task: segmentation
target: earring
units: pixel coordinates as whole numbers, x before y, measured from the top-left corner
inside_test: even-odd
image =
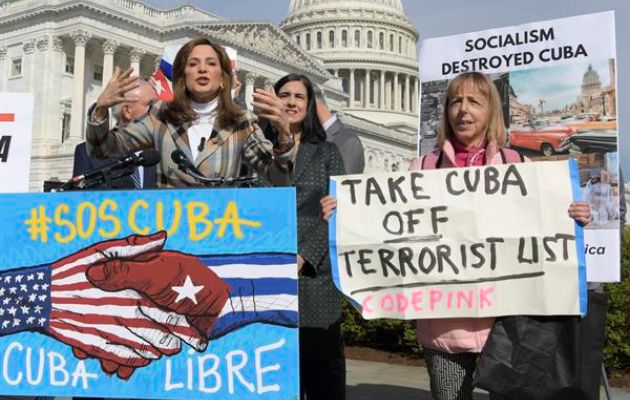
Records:
[[[220,84],[220,90],[223,90],[224,87],[223,80]]]

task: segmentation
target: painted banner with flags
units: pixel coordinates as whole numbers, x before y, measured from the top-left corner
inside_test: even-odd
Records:
[[[298,397],[298,306],[295,198],[294,189],[215,189],[178,191],[108,192],[0,195],[0,218],[6,228],[0,235],[0,346],[4,362],[0,382],[0,394],[23,396],[88,396],[92,397],[181,399],[211,394],[216,398],[262,399],[282,399]]]
[[[169,45],[164,48],[158,69],[152,74],[150,81],[155,90],[159,100],[170,101],[173,99],[172,83],[173,77],[173,64],[178,51],[181,47],[181,45]],[[223,46],[230,59],[230,65],[234,73],[237,69],[237,50],[227,46]]]

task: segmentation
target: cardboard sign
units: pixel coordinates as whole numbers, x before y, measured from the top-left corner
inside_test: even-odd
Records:
[[[330,226],[334,284],[359,308],[365,319],[384,318],[409,319],[519,315],[578,315],[586,312],[586,291],[582,228],[567,216],[567,208],[577,195],[577,168],[574,161],[529,163],[471,168],[444,169],[387,174],[343,176],[331,179],[331,193],[337,198],[338,206]]]

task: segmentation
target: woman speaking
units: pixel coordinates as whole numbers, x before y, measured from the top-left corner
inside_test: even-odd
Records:
[[[295,151],[286,116],[282,113],[270,120],[279,134],[275,147],[266,138],[253,117],[242,110],[234,102],[231,95],[233,77],[228,57],[223,48],[202,36],[191,40],[180,49],[175,58],[173,66],[173,85],[174,99],[170,102],[155,102],[150,106],[147,114],[133,122],[110,130],[108,123],[108,109],[116,104],[137,100],[124,96],[126,92],[136,87],[138,78],[131,75],[131,69],[122,72],[116,67],[112,78],[100,95],[90,114],[86,137],[88,153],[92,156],[99,158],[118,156],[153,147],[161,153],[161,161],[158,167],[157,186],[164,188],[199,186],[203,184],[180,169],[177,161],[171,159],[172,152],[180,150],[199,174],[207,178],[217,179],[238,177],[242,160],[260,175],[275,184],[287,183],[291,172]]]

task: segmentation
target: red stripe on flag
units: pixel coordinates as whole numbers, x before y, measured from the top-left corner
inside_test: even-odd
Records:
[[[14,122],[15,120],[15,114],[9,113],[0,113],[0,122]]]

